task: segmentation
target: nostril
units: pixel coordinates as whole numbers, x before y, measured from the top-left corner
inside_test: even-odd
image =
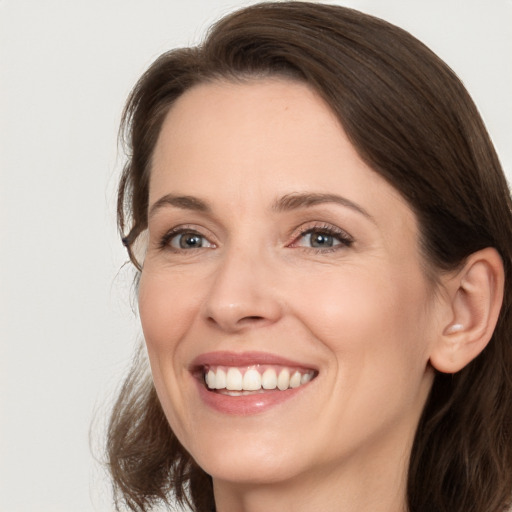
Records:
[[[266,321],[265,317],[261,316],[247,316],[240,318],[237,322],[237,326],[240,327],[255,325],[260,325]]]
[[[239,328],[253,324],[259,324],[265,321],[265,317],[254,315],[249,316],[243,316],[240,318],[229,323],[231,327],[235,329]],[[215,318],[215,316],[208,316],[207,321],[211,324],[222,325],[223,323],[221,319]],[[225,324],[224,327],[225,328],[229,327],[228,324]]]

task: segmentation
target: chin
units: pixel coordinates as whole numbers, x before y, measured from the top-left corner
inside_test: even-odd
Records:
[[[215,479],[243,484],[269,484],[291,479],[301,472],[304,458],[301,448],[294,443],[287,443],[285,439],[272,433],[274,440],[270,439],[271,435],[265,436],[260,436],[258,442],[254,442],[254,434],[244,433],[240,435],[232,431],[223,436],[215,435],[208,435],[200,445],[196,443],[189,452],[200,467]]]
[[[270,457],[249,460],[240,456],[238,460],[227,461],[225,457],[220,460],[204,460],[204,463],[199,466],[215,480],[229,482],[242,485],[265,485],[274,484],[290,480],[298,476],[299,472],[296,464],[291,461],[287,461],[280,459],[276,459],[275,455]]]

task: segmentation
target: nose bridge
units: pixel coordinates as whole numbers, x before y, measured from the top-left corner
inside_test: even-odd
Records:
[[[263,249],[245,244],[227,248],[215,271],[215,277],[212,281],[210,290],[205,303],[204,311],[208,320],[224,330],[229,331],[236,331],[250,326],[268,324],[276,321],[281,314],[281,310],[275,287],[274,276],[276,269],[272,263],[271,258]]]

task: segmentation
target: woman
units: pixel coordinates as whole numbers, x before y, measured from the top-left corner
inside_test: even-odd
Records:
[[[318,510],[327,511],[504,511],[510,503],[512,484],[512,350],[510,338],[511,204],[506,182],[478,112],[461,84],[447,66],[409,34],[382,21],[342,7],[295,2],[250,6],[219,21],[200,47],[172,51],[160,57],[139,81],[127,104],[123,123],[131,153],[119,186],[119,226],[138,274],[138,304],[153,377],[147,375],[143,356],[138,359],[119,396],[109,427],[109,460],[117,497],[133,510],[145,510],[174,498],[200,511]]]

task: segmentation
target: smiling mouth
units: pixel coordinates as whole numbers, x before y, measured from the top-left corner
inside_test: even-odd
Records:
[[[206,387],[209,391],[232,396],[243,396],[264,393],[271,391],[284,391],[297,388],[305,385],[315,378],[319,374],[315,370],[283,367],[271,365],[253,365],[244,367],[208,366],[203,367],[203,380]]]

